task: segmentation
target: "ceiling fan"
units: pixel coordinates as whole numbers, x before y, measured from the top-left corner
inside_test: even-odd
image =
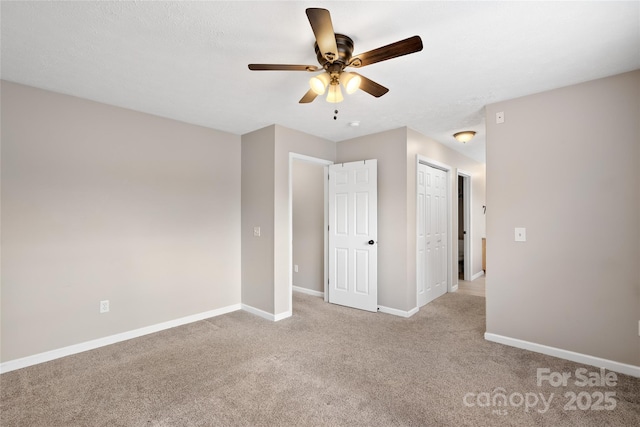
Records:
[[[387,93],[389,89],[357,73],[344,70],[348,67],[359,68],[375,63],[421,51],[423,47],[421,37],[415,36],[363,53],[353,56],[354,41],[346,35],[334,33],[333,27],[329,11],[321,8],[307,8],[306,13],[316,39],[315,50],[320,67],[313,65],[263,64],[248,64],[249,70],[266,71],[300,71],[315,72],[324,69],[322,73],[311,78],[310,83],[311,89],[300,99],[299,103],[310,103],[318,96],[324,94],[328,90],[327,101],[336,103],[343,100],[340,83],[349,94],[361,89],[375,97],[379,97]]]

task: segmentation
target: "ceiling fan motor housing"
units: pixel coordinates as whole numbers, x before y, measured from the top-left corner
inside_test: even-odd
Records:
[[[345,35],[336,33],[335,35],[338,52],[337,51],[338,57],[331,61],[325,57],[325,53],[321,52],[317,43],[317,41],[314,46],[318,61],[325,70],[330,73],[339,73],[350,63],[353,52],[354,45],[352,39]]]

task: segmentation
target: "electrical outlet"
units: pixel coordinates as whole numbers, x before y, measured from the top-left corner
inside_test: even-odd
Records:
[[[496,124],[499,124],[504,123],[505,119],[504,112],[497,112],[496,115]]]
[[[109,312],[110,308],[109,307],[109,300],[104,300],[100,301],[100,313],[105,313]]]
[[[254,237],[260,237],[261,235],[261,230],[259,226],[255,226],[254,229]]]

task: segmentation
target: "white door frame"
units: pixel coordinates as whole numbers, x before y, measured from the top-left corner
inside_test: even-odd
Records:
[[[464,276],[463,280],[468,281],[473,280],[472,263],[473,258],[472,247],[473,249],[472,241],[473,237],[472,228],[472,211],[471,207],[472,201],[472,174],[458,168],[457,175],[463,178],[463,200],[464,212],[458,212],[458,215],[463,215],[464,224],[463,226],[466,233],[466,238],[464,238]]]
[[[445,171],[447,179],[447,187],[446,192],[448,200],[447,207],[447,271],[447,292],[453,292],[457,290],[457,281],[454,286],[452,279],[454,272],[454,267],[452,261],[452,212],[451,207],[454,199],[452,193],[452,176],[453,168],[446,164],[419,154],[416,154],[416,170],[415,177],[416,183],[415,187],[416,191],[415,195],[416,205],[416,235],[414,236],[416,240],[416,281],[415,285],[416,295],[416,302],[417,304],[419,286],[418,282],[419,274],[418,269],[420,260],[418,254],[418,248],[417,241],[419,208],[417,203],[418,197],[418,164],[422,164]],[[457,266],[455,268],[457,273]]]
[[[295,160],[308,162],[324,166],[324,255],[324,275],[323,279],[324,287],[324,300],[328,301],[328,262],[327,258],[328,244],[328,166],[335,163],[332,161],[318,158],[306,155],[290,152],[289,155],[289,208],[289,256],[289,305],[293,311],[293,163]]]

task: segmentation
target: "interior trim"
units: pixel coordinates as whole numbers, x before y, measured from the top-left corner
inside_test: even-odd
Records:
[[[292,311],[287,311],[282,313],[276,314],[269,313],[263,310],[244,304],[242,304],[242,310],[247,312],[258,316],[270,321],[275,322],[279,321],[292,316]]]
[[[324,298],[324,292],[317,291],[297,286],[294,285],[292,288],[293,290],[294,291],[305,294]]]
[[[383,306],[378,306],[378,311],[387,314],[389,314],[401,317],[408,318],[412,316],[418,312],[418,307],[414,307],[414,308],[408,311],[405,311],[387,307]]]
[[[485,340],[518,348],[548,355],[601,368],[605,368],[612,371],[640,378],[640,366],[631,365],[580,353],[526,341],[485,332],[484,336]]]
[[[241,309],[241,303],[228,306],[192,315],[173,320],[104,337],[65,347],[44,352],[29,356],[0,363],[0,374],[46,362],[113,344],[168,329],[187,324],[233,312]]]

